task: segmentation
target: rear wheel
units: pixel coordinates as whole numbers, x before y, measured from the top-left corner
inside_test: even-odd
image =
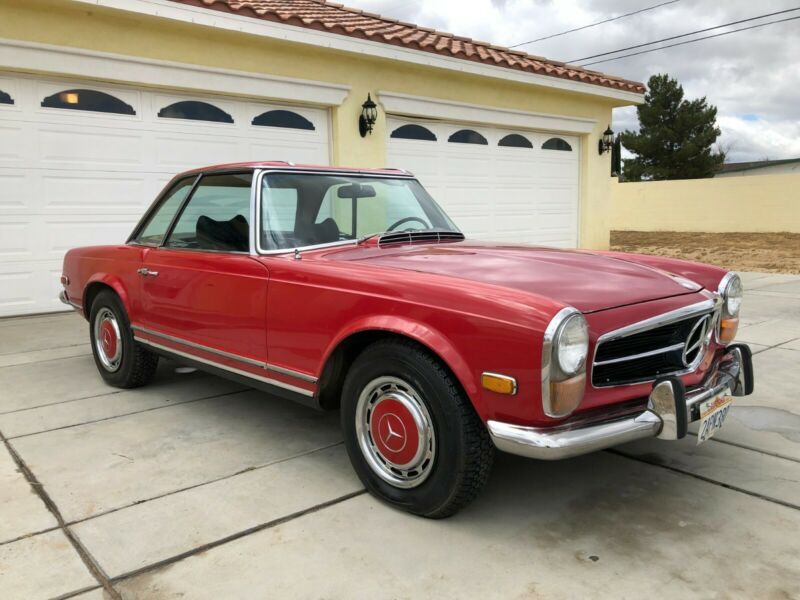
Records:
[[[369,346],[356,360],[347,375],[343,391],[341,417],[346,446],[354,469],[369,491],[382,500],[409,512],[431,518],[442,518],[452,515],[473,500],[485,484],[493,462],[493,446],[484,426],[452,375],[433,355],[413,342],[393,339],[379,341]]]
[[[135,342],[126,312],[118,296],[110,290],[104,290],[97,294],[92,304],[90,315],[90,332],[92,351],[97,368],[104,380],[115,387],[128,388],[138,387],[150,382],[154,376],[158,362],[158,356]]]

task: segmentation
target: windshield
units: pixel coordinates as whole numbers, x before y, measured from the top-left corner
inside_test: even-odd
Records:
[[[457,228],[416,180],[410,179],[299,173],[269,173],[262,180],[260,241],[262,250],[279,250],[358,239],[362,237],[389,231],[401,232],[434,230],[457,232]]]

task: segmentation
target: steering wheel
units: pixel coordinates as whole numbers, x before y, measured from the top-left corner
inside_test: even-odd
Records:
[[[394,231],[396,228],[405,223],[414,221],[418,222],[422,224],[424,229],[430,229],[430,225],[420,218],[415,216],[411,216],[400,219],[388,227],[387,231]]]

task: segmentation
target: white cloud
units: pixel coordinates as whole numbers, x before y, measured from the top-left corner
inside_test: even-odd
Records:
[[[797,91],[800,87],[800,19],[620,60],[594,65],[590,68],[644,82],[653,74],[666,72],[680,81],[688,97],[704,96],[719,109],[718,123],[722,130],[721,145],[730,148],[730,161],[800,157],[800,104]],[[656,4],[656,0],[456,0],[351,0],[347,3],[370,11],[501,45],[512,45]],[[758,3],[747,0],[682,0],[676,3],[606,24],[523,47],[528,52],[558,60],[571,60],[750,17],[796,7],[794,0],[774,0]],[[622,109],[615,112],[613,128],[618,131],[636,126],[635,110]],[[765,21],[800,15],[799,11],[769,18]],[[734,28],[756,24],[747,22]]]

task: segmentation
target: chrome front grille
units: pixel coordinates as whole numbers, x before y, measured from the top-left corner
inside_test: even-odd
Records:
[[[715,324],[714,300],[705,302],[636,324],[601,336],[596,347],[592,371],[592,382],[595,387],[603,387],[630,384],[654,380],[663,376],[689,372],[697,368],[709,343]]]

